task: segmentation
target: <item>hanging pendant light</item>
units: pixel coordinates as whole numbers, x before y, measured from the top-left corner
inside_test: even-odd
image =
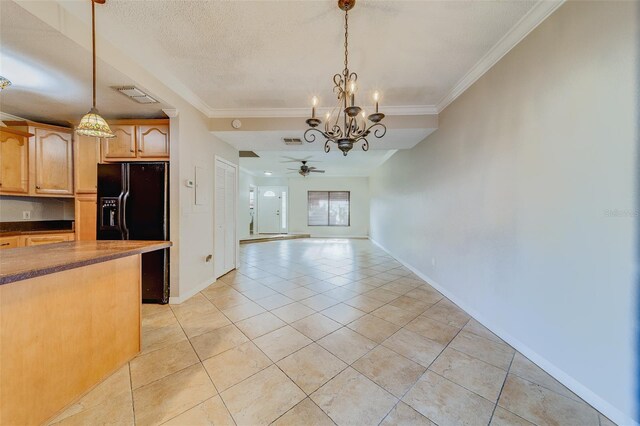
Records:
[[[0,76],[0,91],[3,90],[8,87],[12,84],[10,80],[2,76]]]
[[[103,4],[106,0],[91,0],[92,10],[92,61],[93,59],[92,90],[93,95],[92,102],[92,107],[90,111],[83,116],[79,124],[76,128],[76,132],[80,135],[85,136],[107,138],[111,138],[115,137],[106,121],[100,116],[96,107],[96,58],[95,35],[95,3]]]

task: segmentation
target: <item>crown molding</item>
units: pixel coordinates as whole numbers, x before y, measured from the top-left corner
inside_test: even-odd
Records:
[[[26,120],[25,118],[17,116],[7,113],[0,111],[0,121],[22,121]]]
[[[178,117],[179,113],[178,109],[172,109],[166,108],[161,110],[170,118],[173,118]]]
[[[437,107],[438,114],[443,110],[483,75],[504,56],[566,1],[564,0],[541,0],[534,6],[481,58],[470,70],[463,78],[459,80],[450,92],[438,102]]]
[[[304,118],[310,115],[311,106],[299,108],[252,108],[218,109],[211,109],[209,118],[258,118],[287,117]],[[380,109],[388,116],[401,115],[428,115],[437,114],[438,111],[435,105],[413,105],[411,106],[384,106]],[[318,108],[318,115],[321,116],[327,112],[331,111],[331,108]]]

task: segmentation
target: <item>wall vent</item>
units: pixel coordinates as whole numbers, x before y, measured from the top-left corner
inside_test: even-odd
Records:
[[[302,140],[299,138],[283,138],[284,143],[287,145],[302,145]]]

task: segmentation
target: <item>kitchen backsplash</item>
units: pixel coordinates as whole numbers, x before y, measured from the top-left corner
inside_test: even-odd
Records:
[[[32,221],[55,220],[74,220],[74,199],[52,198],[19,197],[5,196],[0,196],[0,222]],[[28,212],[29,218],[24,220],[23,216],[23,212]]]

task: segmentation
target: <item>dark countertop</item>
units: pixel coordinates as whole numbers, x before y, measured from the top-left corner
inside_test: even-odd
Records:
[[[0,222],[0,237],[22,235],[57,233],[61,233],[74,232],[74,220],[47,220],[45,221],[31,221],[9,222]]]
[[[0,285],[28,279],[40,276],[124,257],[140,254],[170,247],[173,244],[169,241],[119,241],[77,241],[1,250],[0,255]]]

